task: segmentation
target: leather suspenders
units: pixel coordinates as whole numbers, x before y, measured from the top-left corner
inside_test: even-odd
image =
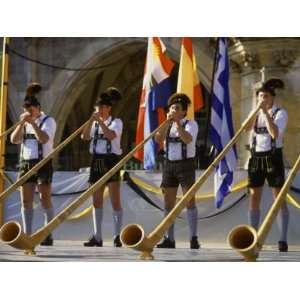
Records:
[[[170,137],[170,133],[172,125],[170,125],[167,133],[166,144],[166,158],[169,159],[169,144],[172,143],[179,143],[181,144],[181,148],[182,160],[188,159],[187,158],[187,145],[179,138],[181,137]],[[183,125],[184,129],[187,124],[188,122],[188,120],[186,120]]]
[[[267,127],[259,127],[257,126],[258,122],[258,117],[257,115],[254,128],[254,132],[255,132],[252,139],[252,144],[251,151],[252,155],[255,153],[255,149],[257,144],[256,135],[259,134],[269,134]],[[274,152],[276,148],[276,138],[275,140],[272,136],[271,138],[271,151],[273,151]],[[276,115],[280,110],[280,108],[277,108],[272,115],[272,120],[274,120],[276,116]]]
[[[111,154],[112,150],[112,148],[111,141],[103,136],[105,135],[103,134],[99,134],[99,124],[97,121],[95,124],[95,130],[93,140],[93,154],[97,154],[96,152],[96,148],[98,140],[105,140],[106,142],[106,148],[107,154]],[[107,126],[108,127],[112,124],[113,120],[113,117],[110,122]]]
[[[38,160],[42,160],[43,156],[43,147],[41,143],[37,140],[35,134],[32,134],[26,133],[26,125],[24,128],[23,140],[23,144],[26,140],[32,139],[37,141],[38,151]],[[39,125],[40,130],[41,129],[46,120],[50,117],[46,115]],[[22,144],[22,149],[20,159],[23,160],[24,160],[23,155],[23,146]]]

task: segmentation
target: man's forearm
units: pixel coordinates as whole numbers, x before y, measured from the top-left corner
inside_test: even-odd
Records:
[[[181,139],[185,144],[188,144],[192,142],[192,137],[190,133],[186,131],[185,130],[181,125],[178,125],[178,130],[179,136]]]
[[[267,128],[269,132],[272,137],[273,138],[277,138],[278,136],[278,129],[277,125],[276,125],[271,117],[267,111],[265,114],[264,112],[265,119],[266,117],[267,124]]]
[[[31,124],[33,128],[37,139],[40,143],[44,144],[48,142],[49,138],[48,134],[43,131],[38,127],[36,123],[32,122],[34,123],[31,123]]]
[[[116,135],[115,131],[111,130],[103,123],[99,123],[101,128],[102,128],[103,133],[104,137],[108,139],[109,140],[114,140],[112,139],[116,138]]]
[[[91,118],[85,127],[84,127],[82,132],[81,137],[83,140],[90,140],[90,134],[93,122],[93,121]]]
[[[12,133],[10,138],[12,143],[15,144],[19,144],[21,143],[23,139],[24,127],[24,123],[19,125],[18,125],[14,131]]]

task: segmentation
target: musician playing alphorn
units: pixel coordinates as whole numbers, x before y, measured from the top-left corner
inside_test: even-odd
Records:
[[[35,165],[49,154],[53,149],[53,145],[56,128],[56,123],[54,119],[41,111],[41,105],[36,96],[40,91],[42,87],[37,83],[32,83],[27,89],[26,95],[23,106],[24,111],[20,116],[20,120],[25,121],[17,126],[11,135],[11,140],[12,144],[21,144],[19,170],[19,178],[26,174]],[[21,186],[21,198],[22,206],[21,210],[23,225],[23,229],[26,234],[31,235],[32,231],[32,224],[34,211],[33,206],[34,195],[37,186],[42,207],[44,211],[45,225],[53,218],[54,214],[51,198],[51,187],[53,172],[52,162],[50,160]],[[54,241],[51,234],[40,244],[44,246],[52,246]]]
[[[178,188],[180,184],[184,195],[195,182],[195,165],[196,143],[198,128],[197,123],[193,120],[188,120],[186,117],[188,106],[191,102],[188,96],[182,93],[175,93],[169,98],[168,103],[167,123],[158,132],[155,137],[156,142],[160,143],[163,142],[164,146],[165,157],[163,167],[162,180],[161,187],[164,195],[165,209],[165,216],[169,213],[175,205]],[[200,247],[197,236],[197,218],[198,214],[194,196],[187,205],[187,216],[190,234],[190,249],[198,249]],[[174,233],[174,223],[168,230],[167,234],[161,243],[156,246],[159,248],[176,248]]]
[[[250,141],[250,148],[251,156],[248,163],[248,177],[250,193],[250,202],[248,216],[250,225],[258,229],[260,221],[260,205],[263,188],[266,179],[271,188],[274,201],[285,181],[285,172],[282,149],[283,149],[283,138],[288,119],[287,111],[277,106],[275,100],[275,89],[284,87],[283,82],[279,79],[270,79],[264,83],[260,89],[256,93],[258,101],[257,105],[260,107],[260,111],[252,120],[245,130],[251,130]],[[277,219],[280,235],[278,246],[279,252],[288,252],[288,247],[287,238],[289,218],[289,212],[286,202],[283,202],[282,206],[278,215]]]
[[[119,162],[122,153],[121,144],[121,138],[123,127],[121,119],[112,117],[112,106],[122,98],[121,94],[115,87],[111,87],[101,94],[94,107],[95,111],[90,118],[89,122],[82,132],[82,139],[91,141],[89,150],[92,155],[92,160],[90,170],[89,182],[91,185],[97,181]],[[94,232],[90,239],[83,245],[89,247],[94,246],[99,247],[103,247],[102,230],[103,208],[103,197],[105,186],[108,186],[109,193],[113,210],[113,214],[114,234],[113,243],[115,247],[121,247],[120,234],[122,223],[122,218],[123,214],[120,196],[120,170],[110,178],[106,184],[99,188],[93,195],[93,218]]]

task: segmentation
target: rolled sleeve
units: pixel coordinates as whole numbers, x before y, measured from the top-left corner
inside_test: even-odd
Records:
[[[56,130],[56,124],[55,120],[51,117],[49,117],[44,123],[41,129],[43,131],[47,134],[50,140],[54,140],[54,138]]]
[[[195,121],[191,120],[191,122],[190,120],[186,126],[185,130],[189,133],[190,133],[193,139],[193,142],[195,142],[197,138],[198,130],[198,125]]]
[[[91,127],[90,133],[90,137],[91,139],[94,138],[95,132],[95,126],[96,122],[94,121]]]
[[[123,124],[121,120],[119,119],[114,119],[110,127],[108,128],[113,131],[114,131],[117,136],[117,137],[121,137],[123,128]]]
[[[274,122],[278,128],[278,134],[279,136],[283,136],[284,132],[286,128],[288,119],[287,112],[283,109],[281,109],[277,114],[274,120]]]

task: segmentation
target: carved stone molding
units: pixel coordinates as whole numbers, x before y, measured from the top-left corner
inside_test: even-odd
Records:
[[[242,68],[241,68],[240,64],[239,64],[236,62],[232,60],[231,59],[229,63],[231,71],[235,73],[240,73],[242,72]]]
[[[263,66],[267,66],[271,68],[288,68],[293,64],[300,55],[300,40],[296,38],[231,38],[229,53],[231,61],[235,64],[233,70],[240,70],[240,72],[247,72],[260,69]]]
[[[259,58],[257,53],[246,52],[246,51],[241,53],[242,63],[245,70],[250,70],[257,69],[261,68],[261,65],[259,63]]]
[[[283,50],[278,50],[273,52],[274,61],[275,61],[278,66],[283,67],[288,67],[292,65],[295,61],[297,57],[297,54],[295,50],[291,49],[281,49]]]
[[[235,57],[231,59],[230,60],[231,67],[233,71],[240,73],[244,72],[248,72],[248,71],[260,69],[262,66],[259,59],[259,55],[257,53],[253,52],[248,52],[244,51],[240,53],[239,57]]]

